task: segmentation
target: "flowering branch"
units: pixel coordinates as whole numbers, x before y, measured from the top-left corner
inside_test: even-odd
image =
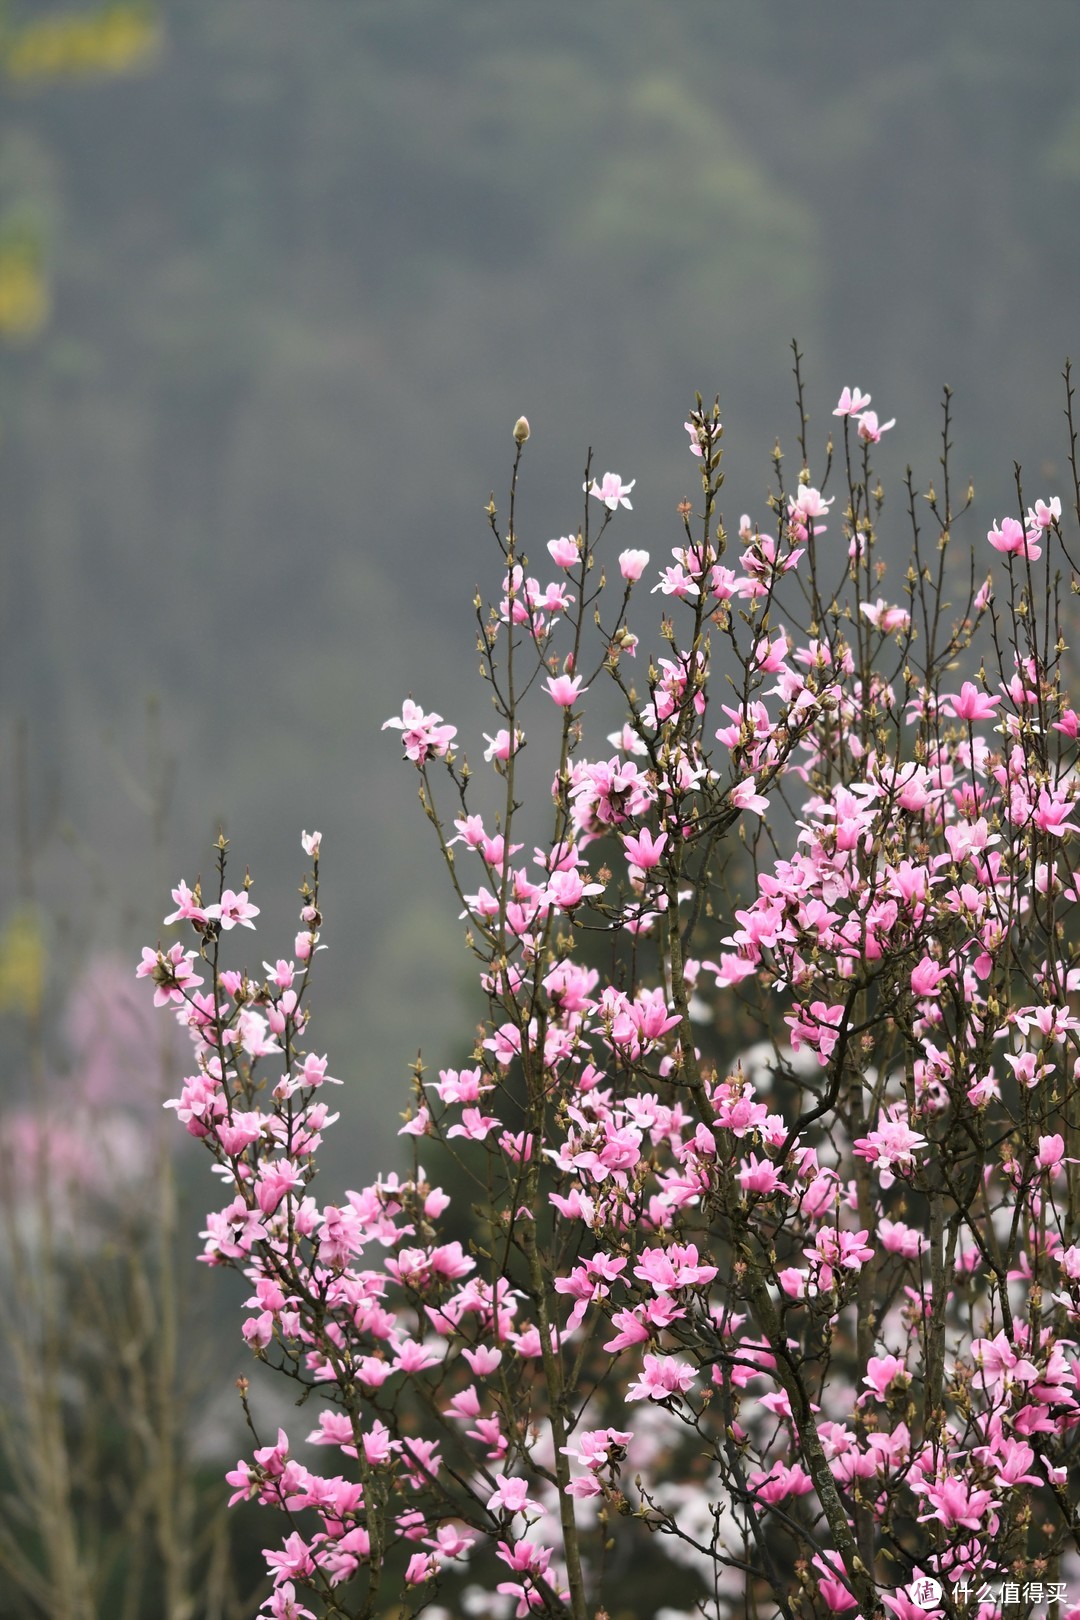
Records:
[[[214,903],[180,885],[171,919],[194,927],[197,947],[146,950],[140,972],[190,1029],[195,1065],[172,1107],[215,1157],[231,1201],[207,1222],[205,1259],[250,1277],[246,1339],[322,1403],[309,1444],[333,1448],[341,1473],[316,1473],[280,1438],[230,1475],[236,1490],[290,1515],[268,1612],[371,1615],[391,1584],[416,1614],[445,1588],[496,1613],[586,1616],[613,1586],[608,1555],[636,1525],[660,1533],[689,1603],[714,1620],[753,1600],[783,1615],[959,1613],[976,1584],[1023,1570],[1056,1576],[1078,1536],[1072,1481],[1080,1416],[1073,1330],[1080,1317],[1077,878],[1069,859],[1080,725],[1064,687],[1061,609],[1049,553],[1064,542],[1060,498],[1041,499],[990,529],[987,558],[1010,583],[1004,615],[970,563],[963,611],[950,619],[953,534],[971,503],[952,508],[949,397],[945,399],[941,492],[926,492],[938,560],[926,561],[914,485],[908,484],[912,555],[896,601],[882,595],[884,496],[871,456],[888,430],[859,388],[842,390],[839,492],[831,440],[815,487],[798,354],[801,471],[790,491],[778,446],[769,524],[724,529],[720,410],[698,399],[687,423],[702,501],[679,505],[684,540],[658,579],[664,651],[633,677],[640,640],[630,621],[649,555],[624,548],[613,590],[602,558],[634,484],[586,470],[584,524],[546,547],[562,577],[541,585],[519,540],[519,479],[530,428],[519,420],[506,530],[487,509],[505,572],[496,607],[476,599],[483,667],[500,721],[484,760],[502,780],[502,814],[485,817],[453,727],[409,698],[394,719],[457,895],[490,1009],[469,1066],[422,1079],[403,1133],[451,1159],[482,1193],[470,1244],[444,1236],[448,1199],[419,1166],[324,1205],[311,1192],[327,1111],[327,1060],[311,1050],[307,993],[321,926],[317,833],[294,953],[254,979],[220,964],[222,936],[254,922],[249,893],[226,888],[223,843]],[[517,754],[551,735],[552,836],[520,863]],[[623,728],[587,755],[583,699],[606,673],[627,705]],[[482,871],[472,890],[458,857]]]

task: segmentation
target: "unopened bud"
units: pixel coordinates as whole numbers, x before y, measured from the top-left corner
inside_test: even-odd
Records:
[[[516,422],[513,431],[513,436],[515,441],[519,446],[524,444],[530,436],[530,427],[526,417],[520,416]]]

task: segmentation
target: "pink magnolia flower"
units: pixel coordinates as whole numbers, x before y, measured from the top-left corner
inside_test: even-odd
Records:
[[[1080,1246],[1073,1244],[1069,1249],[1062,1252],[1056,1257],[1058,1263],[1067,1276],[1073,1279],[1080,1280]]]
[[[992,697],[982,692],[970,681],[964,681],[959,694],[944,694],[949,709],[955,718],[973,721],[992,717],[994,709],[1002,702],[1001,697]]]
[[[477,1067],[469,1070],[439,1070],[439,1082],[429,1082],[438,1092],[441,1101],[447,1104],[477,1102],[482,1094],[492,1089],[492,1085],[483,1083],[483,1071]]]
[[[817,1274],[821,1288],[832,1288],[835,1270],[858,1272],[873,1256],[873,1249],[867,1244],[868,1230],[864,1229],[854,1233],[828,1227],[819,1230],[814,1248],[804,1248],[803,1253],[818,1269]]]
[[[395,728],[402,731],[406,757],[418,764],[422,764],[432,755],[439,757],[445,756],[457,731],[457,727],[443,724],[441,715],[433,713],[425,715],[420,706],[410,699],[405,699],[401,717],[392,717],[384,722],[381,729]]]
[[[293,1581],[286,1581],[279,1585],[263,1605],[272,1620],[316,1620],[313,1612],[298,1601]]]
[[[749,1159],[741,1163],[738,1175],[739,1182],[744,1191],[770,1196],[777,1192],[789,1193],[790,1189],[781,1179],[777,1167],[768,1159],[758,1160],[755,1153],[751,1152]]]
[[[480,1396],[474,1385],[470,1386],[454,1395],[448,1407],[444,1408],[444,1414],[460,1421],[469,1422],[479,1416],[481,1409]]]
[[[240,1010],[235,1031],[231,1032],[243,1051],[253,1058],[281,1053],[282,1049],[272,1037],[267,1018],[249,1008],[245,1007]]]
[[[884,432],[888,431],[895,426],[895,418],[886,423],[879,423],[877,415],[874,411],[864,411],[858,417],[858,437],[866,443],[879,443]]]
[[[504,1542],[498,1543],[497,1556],[513,1570],[544,1575],[547,1570],[551,1555],[550,1549],[542,1547],[523,1538],[511,1546]]]
[[[194,893],[182,879],[177,888],[172,890],[172,898],[177,904],[177,909],[164,918],[164,925],[169,926],[181,920],[188,920],[196,924],[204,924],[207,920],[207,912],[197,901]]]
[[[423,1554],[417,1551],[409,1560],[405,1574],[406,1585],[413,1586],[423,1584],[435,1578],[439,1571],[439,1560],[434,1553]]]
[[[1062,505],[1060,497],[1055,496],[1047,503],[1041,500],[1037,500],[1034,508],[1027,511],[1026,518],[1029,528],[1036,529],[1049,529],[1052,525],[1060,520],[1062,512]]]
[[[616,1279],[627,1263],[626,1258],[610,1259],[601,1253],[574,1268],[568,1276],[555,1278],[554,1291],[574,1296],[578,1300],[589,1301],[607,1296],[610,1291],[605,1284]]]
[[[576,539],[568,536],[550,540],[547,544],[547,548],[557,566],[567,569],[576,566],[580,559],[580,550]]]
[[[906,1464],[910,1450],[911,1439],[909,1430],[904,1422],[900,1422],[892,1432],[886,1433],[875,1432],[867,1435],[868,1454],[874,1459],[876,1472],[884,1472],[902,1467]]]
[[[788,506],[789,515],[793,521],[808,527],[814,519],[827,516],[835,497],[825,498],[814,486],[800,485],[798,491]]]
[[[828,1553],[824,1559],[819,1555],[814,1555],[812,1563],[819,1572],[818,1585],[819,1592],[827,1607],[835,1614],[842,1614],[858,1607],[857,1599],[849,1590],[838,1553]]]
[[[186,993],[204,982],[193,970],[197,958],[195,952],[184,952],[177,942],[164,953],[146,947],[142,948],[142,961],[136,969],[136,978],[150,977],[155,983],[154,1004],[158,1008],[171,1004],[183,1005]]]
[[[854,1143],[854,1152],[872,1163],[874,1168],[882,1172],[881,1180],[884,1187],[892,1184],[894,1168],[906,1174],[914,1168],[914,1154],[927,1144],[927,1139],[911,1129],[904,1117],[905,1105],[899,1103],[890,1111],[880,1113],[878,1128]]]
[[[513,1515],[524,1513],[539,1515],[542,1511],[541,1505],[529,1497],[527,1480],[507,1476],[503,1476],[486,1502],[488,1511]]]
[[[273,965],[264,960],[263,966],[267,976],[267,982],[282,991],[288,991],[292,986],[296,973],[295,965],[290,961],[279,957]],[[293,1007],[290,1011],[295,1009],[295,997]]]
[[[707,1284],[715,1278],[717,1271],[715,1266],[700,1264],[696,1244],[682,1245],[676,1244],[665,1250],[651,1249],[644,1251],[634,1272],[635,1276],[647,1282],[656,1294],[667,1294],[685,1288]],[[626,1261],[616,1260],[610,1263],[621,1270]]]
[[[662,832],[655,839],[647,828],[642,828],[637,835],[623,834],[622,839],[628,856],[633,865],[643,872],[655,868],[659,862],[668,838],[667,832]]]
[[[993,1495],[989,1490],[974,1489],[965,1481],[954,1476],[947,1476],[938,1483],[927,1485],[924,1495],[935,1511],[919,1516],[918,1522],[940,1521],[947,1529],[963,1527],[978,1531],[982,1528],[985,1517],[993,1502]]]
[[[516,731],[513,740],[508,729],[502,728],[492,737],[485,733],[484,738],[488,745],[483,756],[486,762],[496,761],[505,762],[520,747],[524,739],[520,730]]]
[[[606,472],[599,483],[594,479],[591,485],[585,484],[582,488],[602,501],[612,511],[617,510],[620,505],[629,509],[633,506],[628,497],[637,480],[624,484],[618,474]]]
[[[884,634],[889,634],[895,631],[907,629],[911,621],[909,611],[899,606],[888,606],[881,597],[874,603],[860,602],[860,611],[867,620]]]
[[[901,1222],[882,1219],[878,1223],[876,1230],[886,1251],[898,1254],[907,1258],[916,1258],[928,1248],[928,1240],[914,1229]]]
[[[910,1381],[903,1359],[893,1355],[869,1359],[863,1382],[874,1396],[883,1401],[887,1400],[890,1390],[894,1388],[906,1388]],[[868,1393],[859,1397],[859,1404],[863,1403],[871,1397]]]
[[[747,1477],[747,1484],[757,1497],[768,1503],[775,1503],[789,1496],[799,1496],[807,1494],[814,1489],[812,1480],[799,1463],[791,1465],[775,1463],[770,1470],[755,1470]]]
[[[755,649],[754,662],[760,670],[770,673],[777,673],[785,668],[788,649],[788,642],[786,634],[781,628],[773,642],[769,642],[767,635],[761,638]]]
[[[736,808],[762,815],[769,809],[769,801],[767,797],[755,791],[755,782],[753,777],[746,777],[729,791],[729,800]]]
[[[975,1461],[986,1467],[996,1470],[993,1483],[1003,1489],[1024,1485],[1042,1486],[1043,1481],[1041,1477],[1030,1472],[1035,1460],[1034,1448],[1012,1438],[1006,1438],[998,1434],[988,1446],[975,1448],[972,1454]]]
[[[927,1615],[940,1613],[942,1606],[940,1599],[934,1600],[941,1583],[934,1577],[927,1578],[917,1567],[913,1570],[913,1578],[906,1589],[897,1588],[893,1593],[881,1592],[882,1603],[888,1607],[897,1620],[926,1620]],[[983,1617],[984,1611],[980,1606],[979,1615]]]
[[[446,1132],[448,1139],[460,1136],[470,1140],[483,1141],[491,1129],[500,1123],[498,1119],[492,1116],[484,1116],[478,1108],[463,1108],[462,1123],[453,1126]]]
[[[657,585],[653,587],[653,594],[660,590],[666,596],[674,595],[682,599],[700,596],[700,587],[692,578],[685,573],[682,563],[676,563],[665,568]]]
[[[428,1539],[427,1544],[433,1546],[440,1559],[456,1559],[469,1550],[476,1542],[476,1537],[454,1523],[443,1523],[437,1527],[434,1541]]]
[[[1046,1040],[1060,1040],[1069,1033],[1080,1031],[1080,1020],[1071,1015],[1067,1007],[1050,1005],[1046,1006],[1030,1006],[1019,1009],[1015,1015],[1015,1025],[1025,1037],[1035,1027]]]
[[[702,442],[702,427],[700,422],[686,421],[683,426],[690,436],[689,450],[697,457],[702,457],[704,453]],[[719,423],[716,428],[719,430]]]
[[[325,1084],[342,1085],[342,1080],[327,1075],[328,1059],[325,1055],[320,1057],[310,1053],[305,1056],[298,1078],[303,1088],[317,1088]]]
[[[548,883],[546,892],[551,901],[562,910],[569,912],[578,907],[587,896],[603,893],[603,884],[587,882],[581,872],[574,870],[561,870],[553,873]]]
[[[853,389],[846,386],[842,390],[838,403],[833,412],[834,416],[845,417],[856,416],[869,406],[872,395],[863,393],[857,387]]]
[[[408,1135],[421,1137],[431,1134],[431,1118],[429,1110],[426,1106],[421,1106],[415,1116],[408,1120],[398,1131],[398,1135]]]
[[[597,1471],[613,1462],[617,1463],[622,1461],[634,1437],[632,1431],[622,1431],[610,1427],[581,1432],[575,1444],[564,1448],[565,1453],[575,1458],[593,1471]]]
[[[1040,789],[1038,800],[1033,811],[1033,819],[1037,827],[1052,836],[1059,837],[1067,830],[1080,830],[1075,822],[1068,819],[1069,813],[1073,806],[1064,789],[1060,787],[1055,788],[1052,792],[1044,787]]]
[[[644,1360],[644,1366],[639,1378],[626,1390],[626,1399],[630,1401],[644,1399],[660,1400],[685,1393],[692,1386],[695,1374],[693,1368],[674,1357],[646,1353]]]
[[[545,684],[546,689],[554,702],[561,707],[570,707],[575,703],[582,692],[589,690],[581,686],[583,677],[579,676],[571,678],[567,673],[554,677],[549,677]]]
[[[845,1006],[839,1003],[830,1006],[821,1001],[814,1001],[809,1008],[802,1007],[791,1013],[785,1014],[785,1021],[791,1030],[791,1042],[793,1050],[798,1053],[804,1045],[817,1050],[822,1066],[827,1063],[840,1037],[840,1031],[845,1015]]]
[[[919,997],[935,996],[939,982],[949,976],[949,969],[936,962],[928,956],[924,956],[912,971],[910,981],[912,993]]]
[[[629,549],[619,554],[618,560],[622,577],[629,582],[636,582],[640,579],[650,560],[650,555],[648,551],[637,549]]]
[[[276,1582],[280,1584],[290,1576],[304,1577],[312,1575],[315,1568],[310,1549],[298,1532],[293,1532],[286,1540],[280,1550],[270,1549],[263,1549],[263,1554]]]
[[[1025,557],[1031,561],[1037,561],[1041,555],[1041,547],[1038,542],[1042,531],[1039,526],[1027,532],[1019,521],[1010,517],[1005,517],[1001,523],[988,531],[987,539],[994,548],[1007,555],[1016,555]]]
[[[1074,1158],[1066,1158],[1064,1138],[1058,1133],[1040,1136],[1036,1161],[1040,1169],[1055,1174],[1063,1164],[1076,1163]]]
[[[488,1377],[502,1362],[502,1351],[495,1345],[481,1345],[475,1348],[464,1348],[462,1354],[476,1377]]]
[[[650,1329],[636,1311],[625,1309],[614,1313],[611,1319],[612,1325],[618,1330],[614,1337],[603,1345],[605,1352],[616,1353],[633,1345],[647,1341],[650,1336]]]
[[[971,1354],[979,1373],[978,1381],[988,1392],[997,1391],[1001,1386],[1013,1383],[1027,1386],[1037,1383],[1039,1376],[1038,1369],[1025,1357],[1016,1350],[1002,1329],[993,1339],[976,1338],[971,1341]]]

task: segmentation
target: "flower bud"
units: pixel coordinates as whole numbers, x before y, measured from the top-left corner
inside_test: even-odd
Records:
[[[515,441],[519,446],[524,444],[530,436],[530,427],[526,417],[520,416],[515,425],[513,431],[513,436]]]

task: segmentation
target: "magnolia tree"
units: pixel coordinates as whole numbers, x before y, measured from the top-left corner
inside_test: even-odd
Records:
[[[196,944],[146,950],[140,972],[192,1035],[191,1069],[172,1108],[212,1155],[228,1200],[208,1217],[204,1258],[250,1280],[244,1335],[254,1353],[302,1386],[299,1428],[256,1445],[228,1479],[279,1516],[266,1612],[283,1620],[316,1615],[725,1616],[1080,1614],[1077,1484],[1080,1287],[1080,955],[1071,851],[1079,719],[1065,688],[1060,563],[1071,569],[1057,494],[1003,516],[958,569],[949,468],[948,396],[940,487],[908,496],[909,563],[887,577],[874,448],[886,430],[859,389],[843,389],[832,441],[811,461],[800,380],[797,475],[777,453],[768,508],[728,529],[721,514],[721,420],[699,400],[686,425],[701,495],[682,504],[651,654],[644,637],[649,554],[615,540],[634,484],[587,473],[580,531],[548,542],[549,584],[526,555],[516,508],[529,424],[519,420],[506,521],[487,508],[501,563],[502,599],[477,611],[480,653],[499,719],[475,784],[452,726],[410,699],[395,719],[476,955],[489,1014],[466,1067],[415,1072],[411,1170],[324,1202],[314,1178],[333,1076],[312,1035],[309,988],[322,921],[318,834],[307,835],[301,929],[288,955],[254,973],[224,963],[224,945],[257,917],[248,886],[226,887],[224,841],[214,893],[180,884],[168,922],[193,928]],[[524,746],[550,749],[548,835],[529,857],[520,839]],[[626,715],[613,737],[586,730],[589,697],[610,682]],[[668,1558],[667,1594],[641,1608],[639,1573]],[[460,1210],[420,1167],[424,1158],[460,1191]],[[499,813],[475,806],[494,780]]]

